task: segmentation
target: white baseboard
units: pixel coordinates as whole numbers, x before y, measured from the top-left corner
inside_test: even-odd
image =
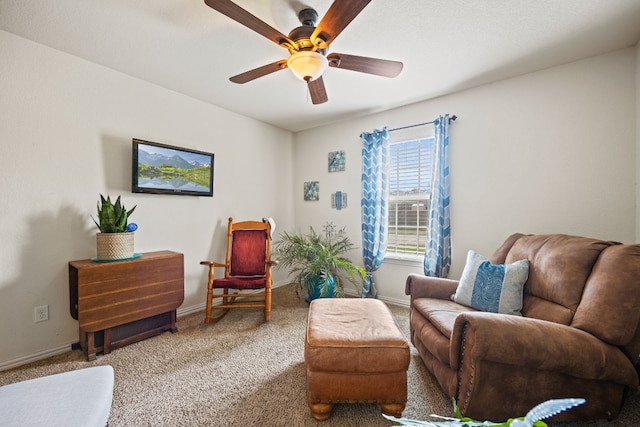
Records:
[[[405,300],[398,299],[385,297],[377,297],[382,301],[391,304],[404,307],[410,307],[410,302]],[[345,290],[345,294],[351,296],[356,297],[360,297],[360,295],[353,290],[348,289],[350,290]]]
[[[182,307],[177,309],[177,314],[176,312],[177,317],[180,317],[188,315],[205,310],[207,304],[203,302],[203,303],[188,307]]]
[[[397,299],[393,298],[381,297],[379,299],[393,305],[409,308],[410,306],[410,302],[405,300]]]
[[[4,362],[0,363],[0,371],[4,371],[44,359],[71,351],[71,344],[66,344],[61,346],[45,350],[25,356]]]

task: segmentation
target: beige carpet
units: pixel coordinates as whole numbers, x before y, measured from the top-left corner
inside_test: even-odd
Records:
[[[381,416],[377,404],[336,404],[331,419],[320,424],[311,418],[306,404],[304,355],[303,351],[307,304],[299,299],[291,285],[274,289],[272,319],[264,324],[261,310],[233,310],[218,324],[204,326],[201,313],[180,318],[178,322],[179,333],[168,333],[118,349],[91,362],[87,362],[81,351],[74,351],[8,371],[0,372],[0,385],[60,372],[100,365],[112,365],[115,371],[115,391],[109,426],[388,426],[393,424]],[[408,403],[403,416],[426,420],[433,413],[452,417],[451,404],[422,363],[416,351],[412,347],[408,386]],[[555,424],[559,426],[637,426],[640,419],[640,395],[633,391],[620,417],[612,422]],[[408,336],[408,308],[390,306],[400,328]]]

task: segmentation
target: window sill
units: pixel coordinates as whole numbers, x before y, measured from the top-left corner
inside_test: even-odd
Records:
[[[424,256],[414,256],[408,255],[404,256],[398,255],[394,255],[392,256],[385,256],[384,261],[382,262],[386,263],[402,265],[422,265],[424,261]]]

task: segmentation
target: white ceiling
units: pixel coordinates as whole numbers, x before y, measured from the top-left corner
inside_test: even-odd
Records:
[[[295,132],[354,116],[366,114],[431,98],[463,89],[634,45],[640,40],[640,0],[373,0],[332,43],[330,51],[402,61],[405,67],[397,78],[390,79],[330,67],[323,75],[329,102],[314,106],[308,97],[305,83],[295,78],[289,70],[283,70],[242,85],[231,83],[228,77],[288,57],[288,52],[269,40],[208,7],[200,0],[0,0],[0,29],[218,106]],[[298,24],[295,12],[305,6],[314,7],[322,18],[332,0],[237,0],[238,4],[286,35]]]

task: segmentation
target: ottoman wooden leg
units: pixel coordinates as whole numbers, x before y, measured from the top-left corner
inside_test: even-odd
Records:
[[[331,412],[334,404],[320,403],[308,403],[313,418],[318,421],[324,421],[330,418]]]
[[[399,404],[401,403],[380,403],[379,405],[383,414],[384,414],[398,418],[402,418],[402,413],[405,407],[405,403]]]

